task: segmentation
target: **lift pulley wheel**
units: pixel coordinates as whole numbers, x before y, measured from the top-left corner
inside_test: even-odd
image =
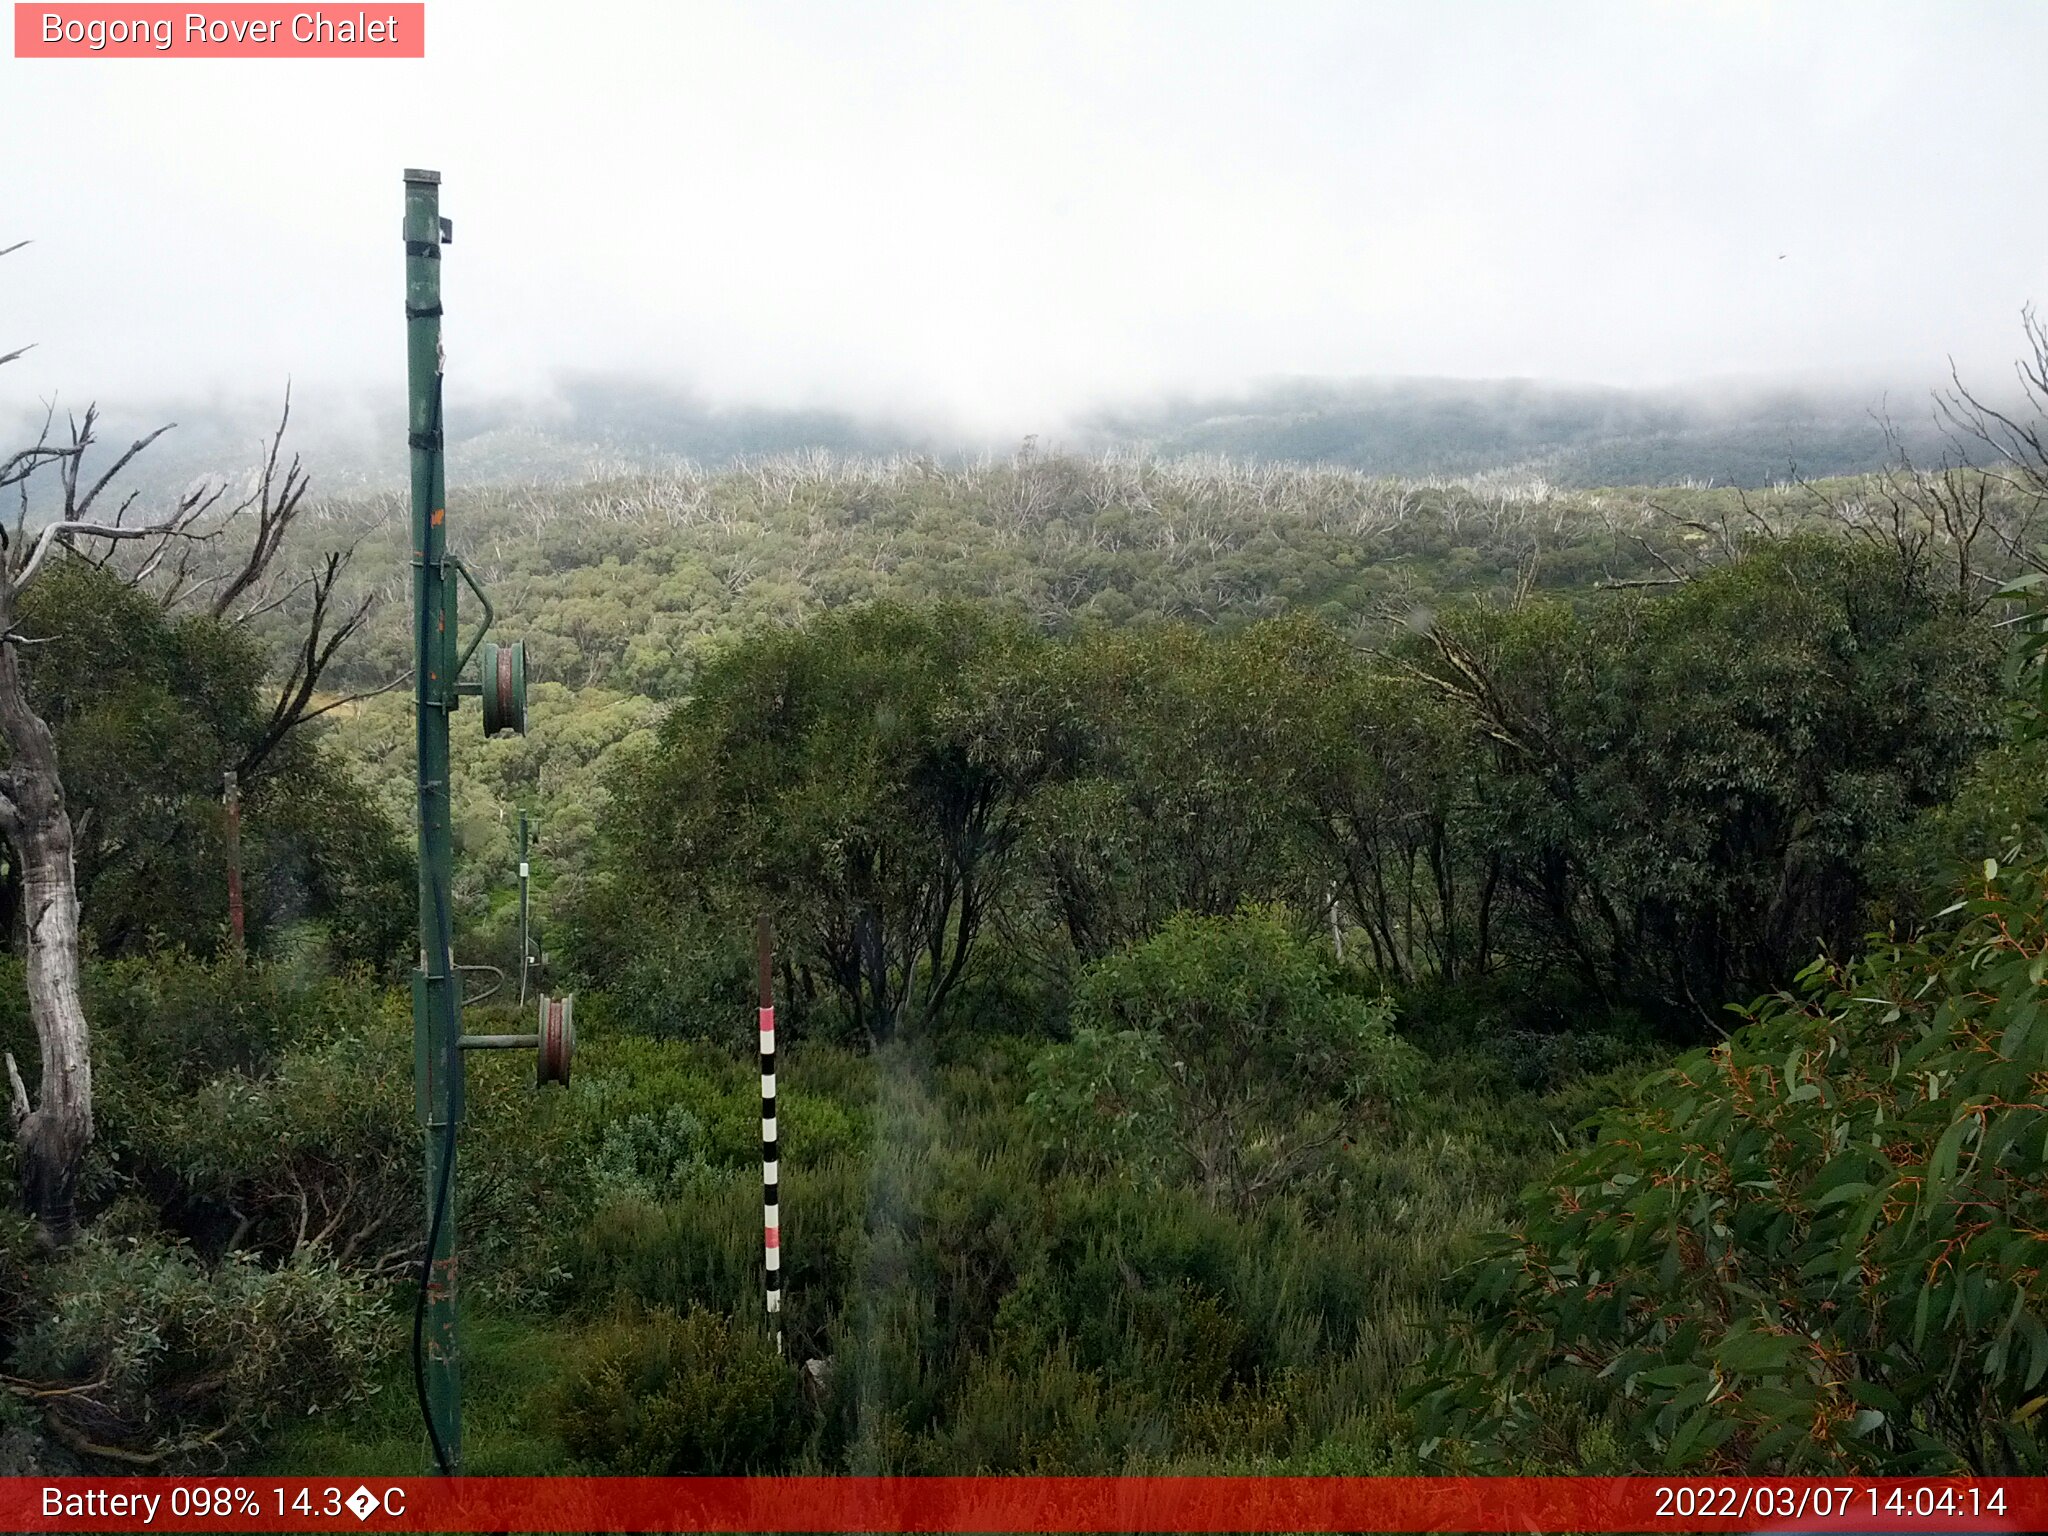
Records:
[[[539,1002],[537,1065],[537,1082],[568,1084],[575,1045],[573,1014],[573,994],[555,998],[542,994]]]
[[[479,682],[485,735],[492,736],[508,733],[524,734],[526,726],[526,688],[523,643],[515,641],[507,646],[485,640],[479,651]]]

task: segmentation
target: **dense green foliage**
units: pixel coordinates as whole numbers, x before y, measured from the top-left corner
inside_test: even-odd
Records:
[[[309,1254],[272,1268],[243,1253],[206,1265],[185,1246],[151,1234],[119,1235],[96,1230],[37,1276],[38,1290],[51,1299],[50,1309],[14,1343],[11,1369],[32,1379],[72,1384],[46,1420],[68,1448],[89,1455],[187,1459],[246,1452],[265,1435],[302,1416],[346,1407],[362,1398],[376,1361],[397,1335],[378,1300],[325,1256]]]
[[[677,910],[743,927],[752,911],[775,910],[813,964],[850,1009],[853,1022],[872,1042],[889,1039],[902,1021],[939,1010],[960,980],[983,926],[1006,895],[1022,841],[1024,802],[1061,751],[1058,702],[1031,669],[1038,649],[1029,633],[960,606],[921,613],[887,606],[831,614],[801,634],[775,634],[708,667],[691,699],[667,718],[657,750],[624,785],[613,812],[617,857],[642,875],[625,899],[656,922]],[[645,926],[614,909],[604,919],[636,940]]]
[[[1735,493],[1687,487],[1568,493],[1532,477],[1413,483],[1341,471],[1211,460],[1085,459],[1027,454],[994,464],[954,468],[928,459],[779,461],[716,475],[682,471],[574,486],[487,484],[454,492],[449,516],[463,556],[489,587],[502,625],[529,640],[535,679],[673,701],[689,693],[697,665],[735,632],[861,601],[962,599],[1008,606],[1046,629],[1183,621],[1227,625],[1294,610],[1349,624],[1470,592],[1584,593],[1599,581],[1658,578],[1712,555],[1747,522]],[[406,508],[399,497],[379,497],[327,508],[324,537],[357,539],[348,588],[383,597],[365,642],[336,677],[382,682],[408,665]],[[1837,522],[1817,491],[1782,489],[1750,498],[1751,510],[1773,528]]]
[[[1861,959],[1814,961],[1800,986],[1738,1010],[1747,1022],[1729,1039],[1644,1080],[1628,1105],[1602,1118],[1596,1139],[1525,1194],[1520,1225],[1469,1271],[1470,1334],[1439,1357],[1438,1378],[1413,1396],[1428,1444],[1486,1464],[1508,1452],[1567,1458],[1585,1418],[1558,1417],[1554,1405],[1567,1398],[1614,1425],[1624,1459],[1685,1466],[2039,1472],[2044,1462],[2037,1415],[2048,1402],[2048,1345],[2040,1258],[2048,1145],[2041,1137],[2043,974],[2048,971],[2048,882],[2036,764],[2048,687],[2048,640],[2036,611],[2012,648],[2018,740],[1981,763],[1955,801],[1927,817],[1895,858],[1924,866],[1960,846],[2007,846],[2007,866],[1989,855],[1924,934],[1876,938]]]
[[[1445,621],[1427,670],[1474,717],[1492,767],[1458,821],[1466,846],[1498,873],[1492,929],[1473,919],[1480,961],[1494,937],[1522,960],[1579,977],[1603,993],[1712,1015],[1724,1000],[1782,983],[1820,949],[1842,954],[1866,929],[1872,850],[1953,791],[1964,765],[1994,736],[1997,650],[1987,626],[1910,587],[1895,559],[1851,546],[1806,539],[1771,543],[1664,598],[1612,604],[1586,616],[1554,603]]]
[[[941,1010],[993,926],[1013,956],[1071,967],[1151,935],[1178,912],[1225,916],[1247,901],[1286,902],[1361,933],[1379,968],[1408,984],[1513,971],[1536,983],[1529,1000],[1639,1009],[1671,1032],[1698,1031],[1726,998],[1782,983],[1818,950],[1845,951],[1868,924],[1877,850],[1952,791],[1973,754],[1995,735],[1996,649],[1985,626],[1903,583],[1896,561],[1839,542],[1773,541],[1661,598],[1619,593],[1588,615],[1560,602],[1447,609],[1420,638],[1402,626],[1376,651],[1311,618],[1275,619],[1221,634],[1170,626],[1053,640],[963,608],[843,610],[800,629],[764,631],[724,650],[620,781],[578,942],[593,979],[629,971],[654,934],[723,931],[742,944],[751,912],[781,919],[797,1018],[821,991],[834,992],[869,1039]],[[688,1034],[691,999],[678,998],[666,1028]]]
[[[816,455],[713,474],[685,468],[576,485],[457,482],[449,512],[458,550],[489,586],[503,631],[526,639],[534,692],[529,736],[485,743],[468,727],[454,731],[458,909],[484,960],[509,956],[504,895],[518,808],[538,810],[542,914],[555,925],[578,895],[610,780],[733,637],[868,601],[967,601],[1015,614],[1042,633],[1064,636],[1092,627],[1145,630],[1172,623],[1226,630],[1283,614],[1318,617],[1347,638],[1378,646],[1390,620],[1419,623],[1470,598],[1554,597],[1593,611],[1630,596],[1602,583],[1667,582],[1729,560],[1765,530],[1816,529],[1890,549],[1889,482],[1877,476],[1750,495],[1690,485],[1571,493],[1530,474],[1410,483],[1338,470],[1123,457],[1093,460],[1028,453],[972,467],[919,459],[837,461]],[[409,666],[409,553],[401,498],[372,497],[320,509],[320,538],[356,549],[340,599],[375,596],[369,630],[330,674],[335,687],[379,687]],[[407,696],[394,690],[341,711],[338,734],[395,825],[409,824],[412,735]],[[1980,571],[2005,568],[2004,541],[2028,538],[2026,501],[1992,480],[1974,559]],[[1915,571],[1951,551],[1908,530],[1900,562]],[[1409,705],[1397,695],[1386,703],[1397,721]]]
[[[385,964],[404,944],[411,874],[393,829],[351,773],[315,743],[316,727],[291,734],[254,766],[245,762],[268,726],[272,699],[263,686],[269,658],[254,638],[205,614],[169,617],[152,597],[79,560],[60,560],[29,589],[22,602],[21,627],[38,639],[26,662],[30,701],[54,727],[74,824],[81,902],[92,940],[103,953],[127,955],[161,944],[212,953],[223,945],[228,911],[222,773],[240,767],[243,779],[242,857],[248,933],[258,948],[315,931],[338,964]],[[20,874],[10,869],[0,885],[0,919],[13,928]]]
[[[34,1273],[35,1308],[0,1320],[0,1350],[12,1350],[12,1375],[74,1386],[45,1403],[59,1439],[188,1458],[207,1447],[246,1449],[280,1418],[352,1400],[400,1336],[386,1307],[387,1288],[416,1262],[419,1140],[412,1112],[410,1021],[406,999],[361,973],[309,978],[281,966],[152,955],[88,966],[84,1001],[93,1024],[99,1130],[80,1195],[93,1220],[90,1240]],[[481,1295],[529,1293],[550,1283],[546,1254],[536,1241],[562,1188],[555,1166],[581,1146],[537,1159],[530,1150],[549,1106],[516,1089],[510,1062],[476,1067],[462,1198],[477,1228],[468,1245],[486,1273]],[[0,1048],[34,1060],[18,966],[0,979]]]
[[[1151,1180],[1188,1185],[1244,1210],[1328,1167],[1325,1156],[1364,1111],[1385,1111],[1408,1094],[1415,1076],[1413,1051],[1390,1033],[1388,1000],[1347,995],[1316,952],[1291,934],[1282,914],[1253,908],[1229,919],[1177,916],[1146,942],[1090,966],[1075,993],[1073,1040],[1043,1053],[1035,1063],[1030,1102],[1055,1141]]]
[[[1481,1127],[1500,1112],[1503,1068],[1464,1057],[1463,1074],[1436,1072],[1425,1111],[1395,1114],[1328,1153],[1328,1172],[1309,1200],[1289,1195],[1240,1212],[1178,1184],[1104,1182],[1092,1146],[1045,1147],[1023,1102],[1030,1053],[962,1036],[959,1059],[933,1058],[901,1041],[861,1057],[821,1043],[796,1046],[783,1073],[785,1327],[791,1359],[826,1362],[807,1390],[803,1440],[784,1467],[876,1471],[1104,1471],[1253,1464],[1308,1452],[1342,1430],[1355,1455],[1388,1464],[1392,1391],[1423,1348],[1437,1308],[1435,1275],[1540,1150],[1553,1115],[1567,1121],[1577,1108],[1527,1101],[1514,1144],[1489,1140]],[[685,1315],[693,1306],[758,1318],[759,1175],[745,1167],[657,1202],[632,1195],[607,1201],[569,1242],[565,1259],[606,1349],[628,1348],[608,1307],[620,1296]],[[751,1085],[735,1071],[734,1103],[745,1106]],[[673,1063],[692,1047],[665,1045]]]
[[[578,1370],[560,1389],[563,1440],[571,1454],[611,1471],[644,1476],[731,1475],[780,1469],[800,1439],[795,1368],[757,1334],[735,1326],[716,1313],[695,1309],[685,1315],[629,1313],[588,1337]]]
[[[1921,943],[1886,945],[1852,965],[1815,966],[1800,996],[1763,1001],[1729,1042],[1688,1056],[1644,1082],[1633,1105],[1604,1119],[1596,1145],[1568,1159],[1528,1197],[1518,1232],[1471,1275],[1484,1357],[1424,1398],[1426,1430],[1472,1436],[1475,1455],[1531,1444],[1542,1431],[1538,1398],[1564,1376],[1614,1402],[1635,1450],[1666,1465],[2037,1472],[2044,1463],[2037,1422],[2048,1365],[2040,1254],[2048,1155],[2042,1134],[2042,977],[2048,961],[2048,887],[2038,858],[2015,870],[1989,860],[1956,925]]]

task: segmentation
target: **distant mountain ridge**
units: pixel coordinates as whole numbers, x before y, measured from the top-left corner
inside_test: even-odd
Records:
[[[473,482],[574,481],[650,471],[684,460],[705,466],[817,451],[839,456],[928,455],[949,460],[1005,455],[1030,434],[1044,451],[1122,451],[1336,465],[1390,477],[1421,478],[1524,468],[1562,486],[1698,483],[1759,487],[1799,476],[1854,474],[1885,462],[1881,392],[1837,385],[1635,390],[1528,380],[1394,379],[1277,381],[1244,392],[1098,408],[1035,434],[1027,422],[1008,440],[975,442],[940,428],[835,410],[716,405],[675,386],[613,376],[565,376],[547,400],[468,400],[452,389],[448,423],[451,478]],[[235,474],[258,460],[277,406],[215,401],[138,411],[110,401],[99,434],[110,455],[164,420],[181,423],[135,464],[131,484],[163,492],[206,474]],[[336,398],[308,390],[295,407],[291,441],[327,494],[396,487],[405,477],[404,426],[397,399]],[[1924,393],[1896,392],[1890,402],[1895,426],[1915,460],[1933,462],[1944,447]],[[42,414],[19,416],[5,443],[32,439]]]
[[[1461,475],[1526,464],[1562,485],[1662,484],[1697,481],[1756,487],[1790,478],[1853,473],[1877,467],[1887,457],[1879,413],[1884,395],[1840,386],[1635,390],[1523,380],[1421,379],[1286,381],[1240,397],[1178,400],[1145,412],[1103,412],[1089,424],[1100,441],[1139,444],[1163,456],[1211,452],[1236,458],[1328,463],[1389,476]],[[1943,444],[1925,398],[1893,398],[1894,426],[1915,458],[1937,458]]]

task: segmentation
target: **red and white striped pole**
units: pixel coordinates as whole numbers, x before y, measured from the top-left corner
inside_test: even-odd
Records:
[[[766,1312],[774,1316],[778,1354],[782,1354],[779,1197],[779,1157],[776,1097],[775,1019],[772,986],[772,930],[770,918],[764,913],[759,917],[757,940],[758,970],[764,1212],[765,1298]]]

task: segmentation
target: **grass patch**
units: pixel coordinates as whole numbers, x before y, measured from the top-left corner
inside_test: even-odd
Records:
[[[471,1312],[463,1317],[465,1474],[484,1476],[547,1475],[574,1471],[572,1460],[538,1401],[574,1364],[579,1334],[556,1319]],[[348,1414],[318,1414],[275,1438],[246,1470],[269,1475],[328,1476],[414,1475],[430,1468],[431,1457],[416,1401],[409,1347],[394,1356],[379,1375],[374,1396]]]

